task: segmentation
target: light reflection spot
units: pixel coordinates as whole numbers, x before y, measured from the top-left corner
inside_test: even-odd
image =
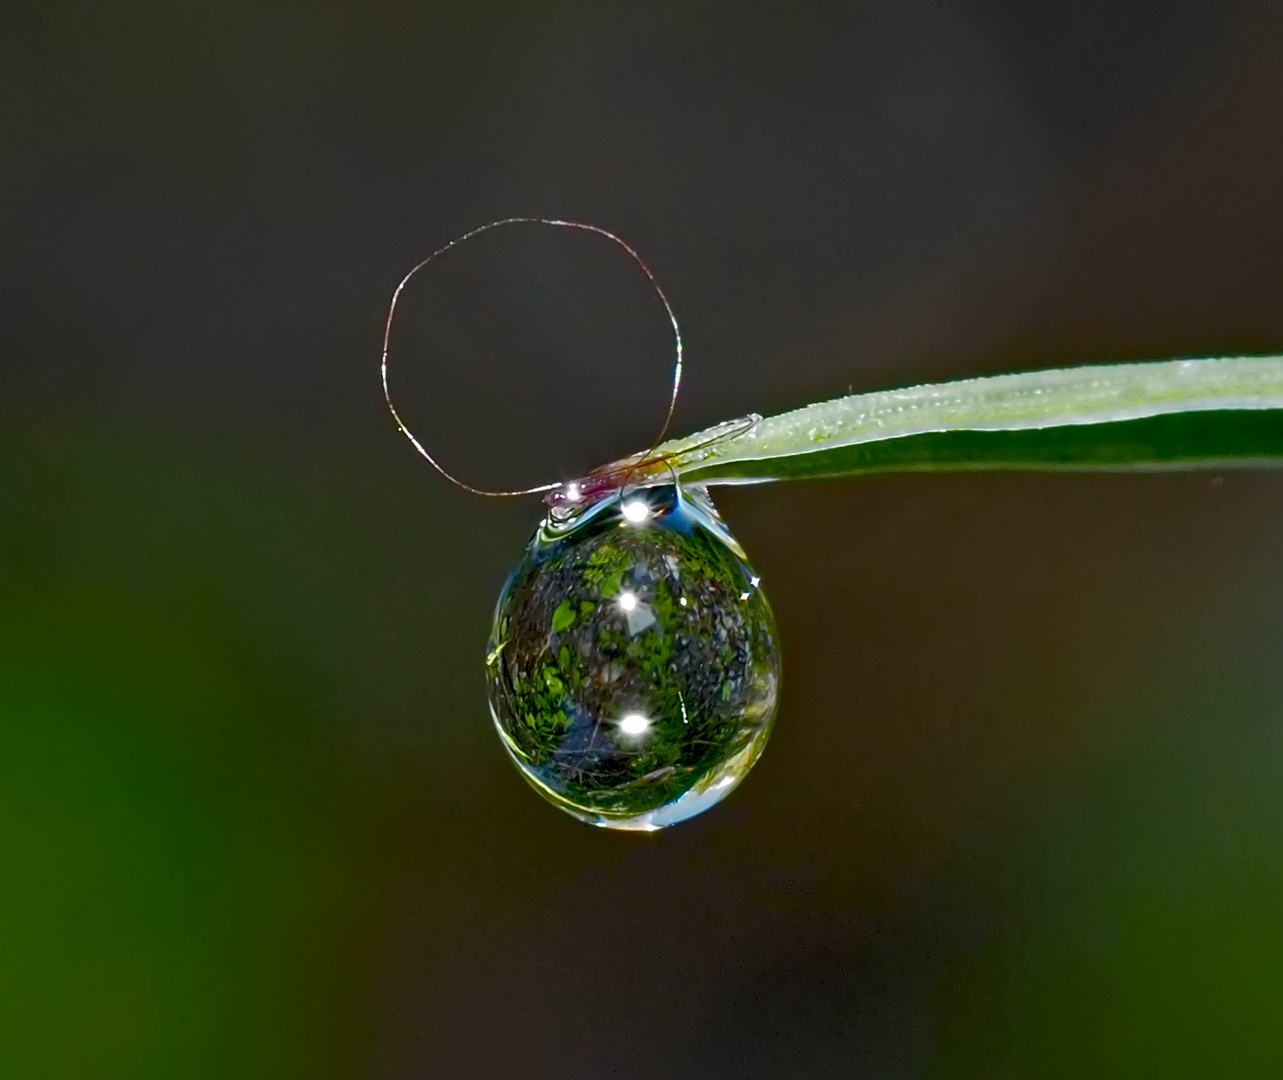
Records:
[[[624,504],[622,508],[622,514],[627,521],[634,524],[643,523],[649,516],[649,508],[646,503],[640,500],[633,500]]]
[[[651,720],[640,714],[635,713],[626,715],[619,720],[619,729],[628,735],[637,736],[644,734],[651,725]]]

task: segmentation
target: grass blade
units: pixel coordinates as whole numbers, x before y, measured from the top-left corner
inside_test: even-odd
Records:
[[[1101,470],[1283,465],[1283,357],[1246,357],[1093,366],[990,377],[849,396],[745,424],[724,424],[659,447],[663,461],[646,464],[634,474],[634,481],[661,483],[675,471],[685,482],[748,483],[790,478],[821,477],[904,470],[1049,469]],[[598,472],[611,473],[629,464],[621,461]]]

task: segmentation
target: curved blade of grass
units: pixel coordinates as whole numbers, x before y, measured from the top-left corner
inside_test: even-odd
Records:
[[[659,446],[657,457],[632,473],[634,483],[661,483],[676,473],[683,481],[703,483],[751,483],[790,478],[823,477],[903,470],[1052,469],[1100,470],[1283,465],[1283,356],[1168,361],[1061,369],[975,379],[848,396],[749,423],[731,422]],[[598,471],[611,474],[636,462],[635,458]]]

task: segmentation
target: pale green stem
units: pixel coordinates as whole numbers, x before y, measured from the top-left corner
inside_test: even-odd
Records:
[[[1283,431],[1228,452],[1224,437],[1191,451],[1188,437],[1180,449],[1111,451],[1092,444],[1094,425],[1113,447],[1121,430],[1153,431],[1127,422],[1167,416],[1234,411],[1283,410],[1283,356],[1166,361],[1046,370],[854,395],[812,405],[745,425],[725,424],[662,445],[656,453],[666,459],[662,466],[644,465],[635,480],[660,484],[672,468],[685,481],[714,483],[759,482],[773,479],[866,472],[876,468],[1075,467],[1075,453],[1083,454],[1084,467],[1144,467],[1146,463],[1195,464],[1222,456],[1257,460],[1283,457]],[[1052,440],[1024,437],[1020,452],[992,449],[1005,443],[1001,437],[919,441],[912,455],[872,444],[950,433],[1010,433],[1054,430],[1060,449],[1051,453]]]

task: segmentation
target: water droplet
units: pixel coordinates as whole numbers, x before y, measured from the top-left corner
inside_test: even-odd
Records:
[[[499,598],[487,654],[486,672],[491,712],[506,749],[533,787],[560,808],[593,825],[650,831],[682,821],[715,805],[739,783],[763,751],[774,717],[780,674],[778,635],[772,613],[741,548],[724,526],[703,491],[670,486],[612,496],[541,523]]]

